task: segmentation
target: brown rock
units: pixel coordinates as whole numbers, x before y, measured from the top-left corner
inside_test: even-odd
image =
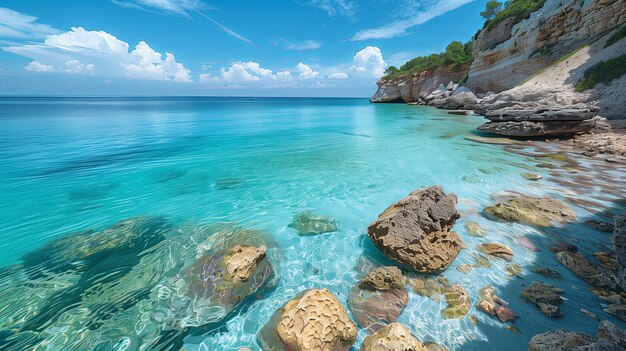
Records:
[[[357,327],[349,318],[345,309],[333,294],[328,289],[310,289],[299,294],[282,307],[278,309],[271,319],[259,332],[259,340],[263,350],[318,351],[348,351],[356,340],[357,334]]]
[[[479,246],[479,248],[481,251],[490,256],[504,259],[508,261],[511,261],[513,257],[513,253],[511,249],[507,246],[502,244],[496,243],[484,243]]]
[[[407,305],[409,300],[408,293],[404,286],[404,279],[399,268],[393,267],[381,267],[371,272],[367,275],[357,284],[351,288],[348,299],[348,303],[354,317],[360,326],[367,329],[371,332],[375,332],[389,323],[395,322]]]
[[[263,245],[259,247],[237,245],[230,249],[227,255],[225,255],[222,261],[226,269],[226,277],[231,281],[240,282],[248,280],[258,265],[260,261],[264,259],[266,255],[266,247]]]
[[[458,254],[462,246],[461,238],[457,233],[450,230],[459,216],[456,207],[456,196],[452,194],[446,195],[440,185],[414,191],[407,197],[399,201],[388,208],[368,227],[368,235],[373,242],[386,256],[397,261],[411,266],[415,271],[423,273],[433,273],[443,271],[451,264]]]
[[[368,288],[378,290],[387,290],[391,288],[401,289],[404,288],[404,279],[401,270],[394,266],[388,266],[379,268],[371,272],[361,279],[360,284],[362,288]]]
[[[405,326],[399,323],[392,323],[365,338],[360,351],[398,351],[402,350],[409,351],[429,351],[426,346],[415,338]]]
[[[504,202],[485,208],[485,212],[489,215],[498,217],[505,220],[518,222],[541,227],[549,227],[555,224],[563,224],[572,222],[576,219],[576,215],[572,208],[563,202],[549,197],[533,197],[519,194],[519,195],[506,198]]]
[[[471,307],[471,301],[469,296],[466,291],[462,286],[458,285],[454,285],[449,287],[446,287],[444,292],[446,300],[448,306],[442,311],[442,315],[444,319],[455,319],[462,318],[468,312]]]

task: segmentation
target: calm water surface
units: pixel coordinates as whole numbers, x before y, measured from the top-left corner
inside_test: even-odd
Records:
[[[482,121],[477,116],[457,116],[426,107],[370,104],[366,99],[166,98],[0,98],[0,222],[0,328],[0,348],[10,350],[86,350],[84,340],[110,340],[97,350],[130,349],[136,332],[153,322],[155,308],[150,301],[161,285],[195,260],[201,237],[198,228],[211,228],[221,223],[263,231],[280,247],[273,255],[278,278],[276,287],[248,299],[224,319],[178,338],[177,345],[189,350],[235,350],[241,346],[259,350],[255,335],[274,311],[297,293],[308,288],[327,287],[346,305],[349,290],[360,278],[357,268],[366,260],[388,263],[366,238],[366,227],[384,208],[418,188],[438,184],[458,195],[462,216],[455,227],[468,246],[444,274],[450,282],[462,284],[476,303],[479,289],[490,284],[520,317],[507,325],[473,308],[463,320],[442,320],[440,312],[446,305],[410,292],[410,303],[399,319],[421,340],[437,342],[455,350],[524,350],[531,335],[560,328],[596,333],[597,322],[579,312],[582,307],[624,327],[622,323],[602,311],[602,301],[589,291],[588,286],[559,265],[547,247],[558,239],[573,242],[586,254],[609,249],[609,235],[578,224],[541,231],[524,225],[489,221],[479,213],[494,202],[489,195],[504,189],[571,200],[581,222],[622,210],[625,172],[622,166],[609,166],[599,158],[564,163],[563,157],[533,157],[505,151],[502,146],[482,144],[465,139]],[[87,230],[102,231],[120,221],[138,217],[160,239],[144,243],[146,252],[108,251],[88,277],[81,269],[80,253],[100,248],[85,248],[80,239],[59,240],[66,235]],[[562,319],[548,319],[518,294],[534,280],[546,281],[565,289]],[[473,263],[476,245],[493,240],[513,247],[514,262],[523,268],[517,277],[506,272],[507,261],[492,261],[492,266],[461,273],[456,266]],[[289,225],[295,215],[308,209],[339,219],[339,232],[301,237]],[[565,279],[550,281],[530,271],[538,264],[558,270]],[[463,223],[478,222],[489,232],[486,238],[469,237]],[[524,235],[542,251],[535,252],[515,243]],[[534,183],[519,176],[527,171],[542,174],[545,178]],[[540,162],[553,162],[558,170],[535,167]],[[564,152],[543,144],[543,152]],[[167,349],[170,345],[155,343],[150,349]],[[361,329],[355,351],[367,334]],[[469,315],[477,317],[478,325],[471,322]]]

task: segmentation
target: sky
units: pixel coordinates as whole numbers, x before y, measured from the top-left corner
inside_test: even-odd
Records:
[[[440,52],[453,40],[467,42],[483,24],[479,14],[487,0],[279,0],[88,0],[0,0],[0,95],[9,96],[35,95],[52,96],[186,95],[199,96],[295,96],[362,97],[371,96],[376,90],[376,82],[390,65],[400,66],[412,57]]]

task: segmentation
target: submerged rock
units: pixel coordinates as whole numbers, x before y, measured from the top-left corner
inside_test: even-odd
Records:
[[[549,227],[555,224],[564,224],[572,222],[576,220],[576,214],[573,209],[563,202],[550,197],[534,197],[520,194],[512,196],[505,196],[502,202],[492,206],[485,208],[485,213],[505,220],[518,222],[532,225],[540,227]]]
[[[428,297],[437,302],[441,301],[440,297],[444,292],[446,288],[450,286],[447,280],[443,277],[436,278],[412,278],[408,280],[414,292],[422,296]]]
[[[557,260],[570,270],[577,276],[586,282],[594,286],[607,289],[617,289],[617,280],[610,271],[604,269],[597,265],[593,264],[582,255],[578,253],[574,253],[566,251],[556,253]]]
[[[329,351],[348,351],[357,339],[357,326],[350,320],[345,309],[333,294],[328,289],[310,289],[302,292],[276,311],[270,320],[260,331],[258,336],[261,347],[265,351],[306,351],[310,350]]]
[[[470,222],[465,224],[465,227],[468,233],[472,236],[479,237],[483,237],[487,235],[487,234],[486,230],[481,227],[479,223],[475,222]]]
[[[479,245],[479,249],[484,253],[492,257],[501,258],[506,260],[511,261],[513,257],[513,251],[507,246],[503,244],[495,243],[484,243]]]
[[[622,289],[626,292],[626,213],[624,213],[614,217],[614,229],[613,234],[616,256],[618,267],[618,272],[617,272],[619,283]]]
[[[614,230],[614,226],[610,223],[605,221],[590,220],[588,220],[583,223],[588,226],[590,226],[589,227],[602,232],[611,232]]]
[[[564,252],[571,252],[575,253],[578,251],[578,247],[575,245],[570,243],[564,242],[558,242],[550,245],[549,250],[555,253]]]
[[[426,346],[415,338],[405,326],[399,323],[391,323],[385,327],[366,337],[360,350],[361,351],[398,351],[402,350],[409,351],[429,351]]]
[[[534,269],[533,268],[533,272],[541,275],[547,278],[558,278],[558,279],[562,278],[561,274],[559,272],[549,268],[545,267],[538,267]]]
[[[388,324],[396,321],[399,316],[407,306],[409,299],[408,293],[404,286],[404,280],[400,270],[396,267],[381,267],[371,272],[361,279],[362,280],[349,291],[348,304],[357,323],[362,327],[367,329],[372,332],[376,331]]]
[[[617,304],[612,304],[610,305],[606,308],[603,310],[607,313],[610,314],[623,321],[626,321],[626,304],[622,303],[615,303]]]
[[[476,305],[478,309],[490,315],[496,316],[502,322],[515,319],[517,316],[514,312],[507,307],[508,303],[495,294],[493,287],[487,286],[480,290],[481,299]]]
[[[288,226],[297,230],[300,235],[313,235],[337,231],[339,227],[336,219],[322,216],[310,211],[304,211],[295,216],[293,222]]]
[[[524,173],[523,172],[522,177],[528,180],[534,180],[532,181],[538,180],[543,178],[541,175],[533,173]]]
[[[562,303],[562,299],[559,294],[563,293],[564,291],[551,285],[534,281],[529,288],[522,291],[522,295],[527,299],[537,305],[537,306],[547,317],[561,317],[562,315],[560,309],[557,305]]]
[[[446,300],[448,305],[442,312],[442,317],[445,319],[457,319],[461,318],[467,314],[471,307],[471,300],[466,290],[460,285],[453,285],[445,288],[444,292]]]
[[[456,196],[452,194],[446,195],[440,185],[414,191],[407,197],[399,201],[388,208],[368,227],[368,235],[373,242],[387,257],[408,265],[418,272],[425,273],[433,273],[445,270],[453,261],[461,250],[462,244],[460,236],[451,229],[459,215],[456,209]]]
[[[574,332],[561,329],[553,332],[548,332],[536,335],[532,337],[528,345],[528,351],[585,351],[599,351],[603,350],[608,351],[626,350],[626,331],[605,320],[599,323],[597,335],[595,339],[590,334]]]

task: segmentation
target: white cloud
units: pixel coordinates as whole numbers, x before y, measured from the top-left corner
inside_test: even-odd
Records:
[[[50,34],[58,33],[58,30],[48,25],[36,23],[37,18],[32,16],[26,15],[10,9],[0,7],[0,38],[23,39],[35,39],[42,38]]]
[[[165,59],[162,54],[154,50],[144,41],[139,42],[133,50],[129,53],[129,44],[104,31],[88,31],[81,27],[73,27],[70,31],[60,34],[48,35],[43,43],[11,46],[2,48],[5,51],[29,58],[41,64],[53,67],[53,70],[73,74],[87,74],[106,77],[120,77],[187,82],[191,81],[190,72],[182,63],[177,62],[173,54],[165,52]]]
[[[245,82],[268,81],[288,81],[292,79],[291,71],[280,71],[274,74],[272,70],[261,67],[259,63],[251,61],[246,62],[235,62],[228,68],[221,67],[219,77],[211,77],[210,74],[202,74],[198,77],[202,83],[223,81],[228,82]]]
[[[296,66],[296,68],[299,73],[298,77],[300,78],[298,79],[302,79],[306,80],[315,78],[319,76],[319,72],[316,71],[307,65],[301,62]]]
[[[407,30],[413,27],[421,24],[455,9],[466,4],[475,1],[473,0],[448,0],[444,1],[430,1],[424,6],[423,10],[416,13],[410,18],[395,21],[386,25],[376,28],[361,30],[356,33],[351,40],[358,41],[373,39],[384,39],[391,38],[408,34]]]
[[[286,48],[287,50],[300,51],[305,51],[318,49],[322,47],[323,43],[319,41],[311,40],[306,40],[306,41],[299,43],[295,43],[287,45]]]
[[[368,46],[356,53],[353,59],[353,64],[349,69],[354,75],[358,76],[374,78],[378,78],[384,75],[384,71],[386,64],[383,58],[381,50],[377,47],[372,46]]]
[[[55,70],[53,66],[43,64],[37,61],[31,61],[25,68],[26,70],[34,72],[54,72]]]
[[[343,16],[350,18],[354,17],[354,2],[347,0],[310,0],[309,3],[311,5],[319,8],[325,12],[330,16],[333,17],[338,15]]]
[[[348,75],[346,73],[342,72],[335,72],[337,73],[333,73],[327,76],[327,78],[332,79],[344,79],[348,78]]]

